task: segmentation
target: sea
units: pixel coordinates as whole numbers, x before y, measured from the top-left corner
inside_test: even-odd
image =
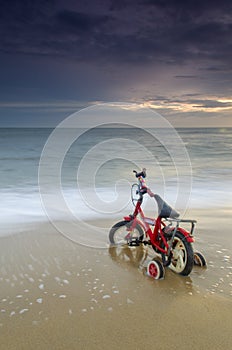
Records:
[[[158,139],[155,133],[136,128],[122,128],[116,126],[101,128],[92,128],[88,130],[59,130],[54,142],[52,138],[54,134],[54,128],[0,128],[0,210],[1,236],[9,232],[12,227],[18,228],[27,223],[56,220],[86,220],[116,217],[120,218],[133,211],[133,205],[131,199],[131,185],[137,181],[133,170],[139,171],[145,166],[147,174],[146,181],[147,185],[153,192],[157,193],[178,210],[183,213],[192,208],[231,208],[232,202],[232,128],[180,128],[175,130],[175,140],[168,135],[166,129],[160,129]],[[156,203],[146,199],[145,205],[156,212]]]

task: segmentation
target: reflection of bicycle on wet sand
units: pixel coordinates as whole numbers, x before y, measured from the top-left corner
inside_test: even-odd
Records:
[[[124,270],[132,272],[134,268],[145,276],[147,276],[147,264],[152,258],[152,250],[144,248],[142,245],[138,246],[118,245],[111,245],[109,248],[109,254],[113,262],[120,266]],[[171,271],[167,271],[168,279],[168,284],[164,284],[165,293],[169,292],[174,293],[178,290],[178,293],[184,292],[193,293],[194,291],[192,280],[190,276],[187,276],[183,279],[181,275],[174,276]],[[159,283],[159,287],[163,288],[163,282],[161,287]]]
[[[135,206],[133,214],[125,217],[124,220],[117,223],[110,229],[109,238],[111,244],[116,246],[121,245],[126,245],[131,248],[142,245],[150,245],[162,259],[155,258],[148,263],[147,270],[148,275],[156,279],[163,278],[165,273],[164,267],[168,267],[178,274],[186,276],[190,274],[194,265],[202,266],[206,266],[206,261],[203,255],[198,252],[194,252],[192,244],[194,240],[193,234],[196,222],[195,220],[190,220],[178,219],[179,214],[166,203],[159,195],[155,194],[145,184],[146,169],[139,173],[134,171],[135,175],[138,180],[138,184],[133,184],[131,190],[131,195],[132,201]],[[155,198],[158,206],[158,218],[154,219],[146,217],[141,207],[143,201],[143,197],[146,193]],[[191,225],[190,232],[180,226],[180,223],[186,223]]]
[[[124,266],[130,266],[142,269],[144,267],[144,263],[148,257],[148,251],[144,249],[141,245],[137,247],[133,247],[126,245],[121,246],[117,245],[113,245],[109,247],[109,253],[113,261],[114,261],[118,264]]]

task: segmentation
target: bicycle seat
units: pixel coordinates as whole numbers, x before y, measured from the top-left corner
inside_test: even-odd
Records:
[[[158,207],[158,214],[160,218],[171,218],[173,219],[179,217],[180,214],[174,209],[165,202],[159,195],[155,194],[154,197],[157,203]]]

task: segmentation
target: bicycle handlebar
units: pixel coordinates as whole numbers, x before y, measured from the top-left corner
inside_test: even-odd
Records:
[[[147,188],[144,178],[145,180],[146,174],[146,170],[144,167],[141,172],[138,172],[135,170],[132,171],[134,172],[137,179],[138,179],[139,185],[139,194],[141,197],[141,199],[143,195],[147,193]]]
[[[148,193],[150,197],[154,197],[154,193],[148,188],[145,182],[146,174],[146,168],[143,168],[141,172],[137,172],[136,170],[133,170],[137,179],[138,179],[139,185],[139,191],[140,195],[144,195],[144,194]]]
[[[135,173],[136,178],[138,178],[142,176],[144,178],[146,178],[146,168],[143,168],[141,172],[140,171],[139,173],[135,170],[132,171]]]

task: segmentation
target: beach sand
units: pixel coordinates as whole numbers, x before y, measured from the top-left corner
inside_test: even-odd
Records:
[[[128,349],[163,349],[205,349],[218,350],[231,348],[232,340],[232,328],[231,324],[232,302],[231,220],[231,209],[212,209],[208,210],[192,210],[185,216],[198,219],[195,248],[203,252],[207,259],[208,265],[206,269],[195,266],[190,276],[182,277],[167,269],[164,280],[154,281],[145,274],[145,266],[153,254],[150,249],[136,248],[127,248],[119,253],[116,249],[95,249],[82,246],[71,241],[62,235],[49,223],[40,223],[30,224],[22,233],[0,237],[0,283],[1,287],[0,306],[0,332],[1,336],[0,349],[34,349]],[[104,221],[104,227],[111,226],[116,220]]]

